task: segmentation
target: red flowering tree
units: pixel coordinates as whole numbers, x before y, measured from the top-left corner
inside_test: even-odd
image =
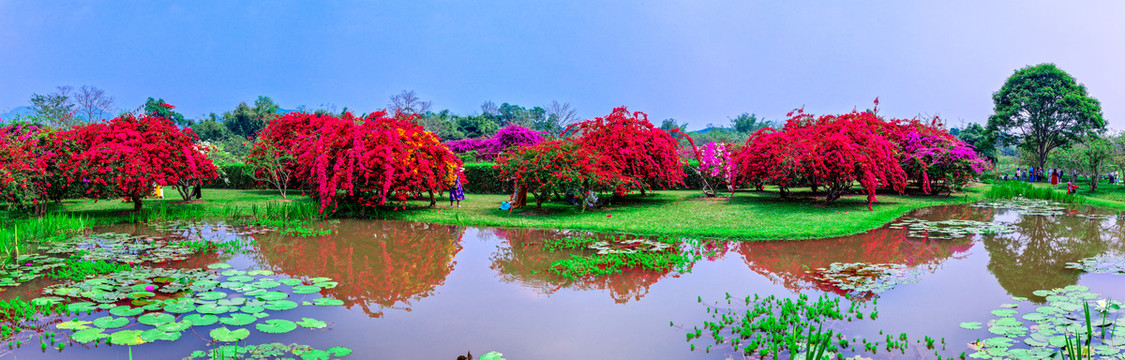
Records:
[[[316,114],[293,112],[273,118],[265,128],[261,130],[246,159],[247,164],[253,167],[255,174],[255,179],[268,183],[280,192],[282,198],[286,198],[288,189],[301,184],[300,178],[296,174],[298,167],[294,150],[300,142],[310,140],[323,125],[323,121],[336,117],[328,114]]]
[[[73,143],[61,139],[58,132],[50,128],[29,124],[0,127],[0,200],[15,208],[32,208],[35,215],[40,216],[46,214],[46,206],[49,201],[60,202],[69,187],[66,177],[62,175],[61,165],[69,161]]]
[[[79,126],[65,134],[65,140],[72,141],[80,151],[73,154],[72,159],[63,168],[70,181],[80,183],[86,188],[85,195],[97,199],[124,195],[133,201],[135,211],[141,211],[144,197],[150,195],[155,185],[172,184],[195,184],[217,178],[216,168],[205,155],[207,149],[195,144],[197,138],[191,129],[175,126],[170,119],[147,115],[137,117],[130,115],[113,119],[106,123],[95,123]]]
[[[313,122],[297,126],[299,131],[305,126],[317,126],[316,130],[294,138],[290,150],[295,158],[295,176],[310,186],[320,201],[322,213],[329,206],[336,207],[340,199],[366,207],[384,206],[388,200],[404,202],[411,196],[427,192],[439,192],[449,187],[461,165],[460,160],[432,134],[413,122],[410,116],[387,117],[385,111],[379,111],[360,119],[347,112],[341,116],[317,116]]]
[[[858,182],[868,197],[869,206],[876,201],[875,192],[879,187],[890,187],[901,193],[905,187],[906,175],[900,164],[898,144],[883,136],[884,122],[870,112],[853,112],[841,115],[828,115],[817,117],[798,111],[795,115],[791,113],[783,131],[771,133],[760,132],[749,139],[745,147],[736,157],[744,179],[754,182],[770,181],[784,188],[803,183],[815,188],[824,187],[826,192],[825,203],[832,203]]]
[[[580,147],[593,150],[601,154],[604,159],[618,168],[624,177],[632,180],[627,189],[638,189],[643,194],[654,187],[666,188],[670,186],[682,185],[684,176],[677,150],[677,142],[665,131],[652,125],[648,120],[646,114],[639,112],[630,113],[625,107],[617,107],[607,117],[600,117],[572,125],[565,130],[564,134],[572,134],[576,136],[574,140]]]
[[[614,162],[592,149],[584,147],[573,141],[556,139],[542,142],[532,146],[523,146],[502,154],[497,158],[495,168],[499,169],[499,178],[514,180],[535,196],[537,208],[541,208],[541,204],[552,196],[564,196],[576,191],[589,200],[589,193],[611,191],[622,195],[630,184],[635,184],[635,180],[623,175]]]

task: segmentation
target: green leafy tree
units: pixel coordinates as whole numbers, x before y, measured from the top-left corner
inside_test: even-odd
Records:
[[[664,119],[661,123],[660,128],[665,131],[669,132],[673,129],[677,129],[684,130],[688,124],[686,122],[681,124],[677,122],[677,120],[673,118]]]
[[[760,129],[775,126],[772,122],[760,119],[755,114],[743,113],[736,117],[731,119],[731,128],[735,131],[741,133],[752,133]]]
[[[992,138],[989,135],[986,128],[980,124],[976,123],[971,123],[963,129],[959,130],[955,135],[961,140],[970,145],[972,145],[981,156],[994,160],[996,159],[996,148]],[[951,129],[950,133],[953,134]]]
[[[1035,155],[1039,168],[1045,164],[1051,151],[1057,148],[1064,148],[1086,136],[1104,130],[1106,125],[1099,101],[1089,96],[1085,87],[1068,74],[1052,64],[1040,64],[1019,69],[1008,79],[1000,90],[993,94],[994,114],[989,118],[987,129],[990,134],[1007,133],[1013,136],[1005,142],[1016,141],[1021,147]]]
[[[279,107],[269,97],[263,96],[259,96],[252,108],[243,101],[233,110],[222,115],[223,121],[227,128],[235,135],[244,138],[256,138],[259,131],[268,125],[269,121],[278,115]]]
[[[1050,156],[1052,165],[1065,169],[1076,169],[1083,173],[1089,174],[1089,184],[1091,192],[1096,192],[1100,176],[1107,171],[1117,153],[1117,148],[1113,142],[1102,136],[1092,136],[1083,139],[1069,147],[1061,149]]]
[[[38,94],[33,94],[31,101],[37,122],[56,127],[66,127],[76,125],[77,121],[75,117],[75,106],[71,94],[71,87],[67,86],[62,86],[57,88],[56,92],[44,95]]]
[[[215,113],[211,113],[208,118],[197,121],[191,126],[192,129],[202,141],[216,142],[225,140],[233,136],[233,133],[222,122],[216,115]]]
[[[162,99],[156,99],[149,97],[143,107],[144,109],[144,113],[166,118],[172,120],[174,124],[181,126],[188,126],[192,125],[192,121],[187,119],[181,114],[172,110],[176,107],[167,103]]]

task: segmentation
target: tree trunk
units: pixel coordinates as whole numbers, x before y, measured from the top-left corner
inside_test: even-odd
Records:
[[[134,212],[140,212],[142,208],[142,196],[133,196],[132,198],[134,205]]]
[[[1090,190],[1091,192],[1095,192],[1097,191],[1097,187],[1100,176],[1097,174],[1095,174],[1090,177]]]
[[[429,207],[434,207],[436,204],[436,200],[434,192],[431,190],[429,190],[430,203]]]

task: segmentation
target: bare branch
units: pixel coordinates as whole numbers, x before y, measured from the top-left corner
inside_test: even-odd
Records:
[[[400,112],[404,114],[415,114],[420,115],[426,113],[431,108],[431,102],[421,100],[413,90],[403,90],[402,93],[390,97],[391,102],[388,106],[388,110],[392,112]]]
[[[114,102],[114,98],[105,94],[105,91],[92,86],[85,85],[80,87],[74,97],[75,102],[77,106],[77,112],[82,115],[86,122],[91,122],[103,119],[95,119],[96,116],[111,112]]]

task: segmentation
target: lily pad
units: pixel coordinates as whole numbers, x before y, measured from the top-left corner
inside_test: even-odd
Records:
[[[327,298],[318,298],[313,300],[313,305],[320,306],[339,306],[345,304],[342,300]]]
[[[151,313],[140,316],[137,321],[145,325],[156,326],[174,321],[176,319],[173,315],[165,313]]]
[[[317,329],[323,328],[327,326],[326,322],[318,320],[311,318],[302,318],[301,321],[296,322],[296,324],[304,328]]]
[[[217,323],[219,319],[217,315],[190,314],[184,317],[183,321],[189,322],[193,326],[208,326]]]
[[[263,323],[256,324],[256,328],[260,331],[267,333],[274,334],[287,333],[296,329],[298,325],[292,321],[280,319],[271,319],[273,320],[268,320]]]
[[[115,345],[139,345],[147,342],[139,336],[144,332],[139,330],[122,330],[110,334],[110,342]]]
[[[228,317],[219,318],[219,322],[227,325],[236,326],[241,326],[248,325],[255,322],[258,318],[253,315],[242,313],[233,313]]]
[[[96,319],[93,321],[93,325],[104,329],[118,328],[123,327],[129,324],[129,319],[122,317],[116,318],[112,316],[105,316]]]
[[[241,328],[231,330],[225,327],[220,327],[210,331],[209,335],[216,341],[229,342],[233,342],[243,340],[249,336],[249,330]]]

